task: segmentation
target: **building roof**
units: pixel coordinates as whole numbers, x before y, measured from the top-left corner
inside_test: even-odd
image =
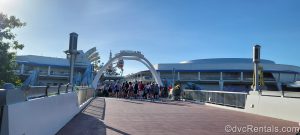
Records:
[[[28,64],[42,66],[48,66],[65,67],[69,67],[70,65],[69,59],[65,58],[48,57],[44,56],[30,55],[20,55],[22,56],[17,56],[16,59],[17,63],[24,64]],[[75,67],[79,67],[83,68],[87,67],[90,63],[88,59],[87,59],[82,51],[79,51],[79,55],[76,58],[76,60]]]
[[[21,55],[16,57],[16,61],[19,63],[24,63],[43,66],[43,65],[46,66],[55,66],[68,67],[69,65],[69,60],[65,58],[61,58],[49,57],[44,56],[28,55]]]
[[[234,64],[241,63],[239,64],[246,63],[253,63],[253,60],[250,58],[212,58],[210,59],[200,59],[184,61],[180,62],[180,63],[184,64],[187,63],[193,64],[191,63],[196,64],[215,64],[236,63]],[[261,63],[268,64],[275,64],[275,62],[273,61],[262,59],[261,58]]]
[[[253,62],[251,58],[214,58],[210,59],[200,59],[185,61],[178,63],[162,63],[155,65],[154,66],[157,71],[172,71],[174,70],[182,72],[196,72],[194,71],[201,72],[234,72],[253,71]],[[262,65],[264,69],[264,71],[276,72],[293,73],[300,73],[300,67],[291,65],[280,64],[276,64],[274,61],[262,59],[260,65]]]

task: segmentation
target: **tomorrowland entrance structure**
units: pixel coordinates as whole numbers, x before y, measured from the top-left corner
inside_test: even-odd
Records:
[[[92,87],[96,89],[98,84],[98,82],[101,76],[108,67],[115,61],[120,59],[127,60],[133,60],[138,61],[144,64],[150,71],[155,80],[158,85],[163,86],[163,84],[160,77],[155,69],[151,63],[146,59],[142,53],[138,51],[123,50],[118,53],[105,64],[97,73],[97,74],[94,79],[92,85]]]

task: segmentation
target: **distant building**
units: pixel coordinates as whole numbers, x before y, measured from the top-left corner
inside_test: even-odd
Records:
[[[69,59],[67,58],[61,58],[49,57],[33,55],[22,55],[16,57],[17,69],[16,67],[15,73],[24,81],[34,70],[38,71],[38,74],[37,85],[52,85],[67,84],[69,81],[70,69]],[[79,53],[77,56],[75,66],[74,79],[80,81],[81,78],[86,69],[91,63],[91,62],[83,51],[79,51]]]
[[[248,58],[217,58],[213,59],[201,59],[188,61],[184,61],[179,63],[168,63],[158,64],[154,66],[156,70],[159,74],[163,82],[166,86],[172,85],[173,80],[182,82],[186,88],[208,90],[240,91],[249,91],[251,87],[253,79],[253,66],[252,59]],[[265,85],[269,90],[280,90],[282,85],[291,83],[296,81],[300,81],[300,67],[291,65],[277,64],[273,61],[267,60],[261,60],[261,64],[263,67],[263,73],[264,77]],[[126,76],[126,81],[134,81],[155,82],[149,70],[143,71]]]

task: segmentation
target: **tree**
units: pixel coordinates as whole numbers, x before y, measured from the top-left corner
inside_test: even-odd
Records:
[[[20,19],[19,19],[14,16],[8,16],[2,13],[0,13],[0,85],[1,87],[3,83],[7,82],[16,83],[20,82],[20,81],[13,71],[15,69],[16,65],[15,58],[17,49],[18,50],[19,50],[23,49],[24,45],[19,43],[16,39],[16,35],[12,31],[13,29],[22,27],[26,25],[25,23],[20,21]]]

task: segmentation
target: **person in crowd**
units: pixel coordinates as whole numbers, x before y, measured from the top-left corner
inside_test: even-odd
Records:
[[[128,93],[128,98],[132,99],[133,95],[134,88],[132,82],[129,82]]]
[[[141,80],[138,86],[139,93],[139,97],[141,100],[143,96],[144,86],[142,81]]]
[[[125,93],[125,98],[128,98],[129,88],[129,84],[126,80],[125,84],[124,95]]]
[[[150,99],[150,91],[151,87],[150,83],[147,83],[147,84],[145,87],[146,96],[145,94],[146,98],[146,99]]]
[[[149,97],[153,102],[154,100],[154,90],[155,84],[154,83],[150,83],[150,88]]]
[[[125,98],[125,83],[123,81],[121,88],[121,97],[124,98]]]
[[[166,85],[164,88],[164,96],[165,98],[168,97],[168,87]]]
[[[111,88],[112,90],[111,97],[115,97],[115,95],[116,87],[115,89],[116,82],[112,82],[114,83],[111,83]]]
[[[158,99],[159,98],[159,94],[160,88],[158,84],[154,84],[154,99]]]
[[[135,81],[134,88],[134,98],[137,99],[138,91],[138,83],[139,82]]]
[[[103,95],[104,97],[108,97],[109,96],[108,91],[108,87],[109,89],[108,84],[105,84],[104,87],[103,91]]]
[[[112,89],[113,87],[111,82],[108,86],[108,89],[109,97],[113,96],[112,95]]]
[[[172,96],[171,95],[171,94],[173,87],[172,89],[172,85],[169,85],[168,90],[168,97]]]
[[[116,98],[119,98],[120,86],[118,82],[117,82],[114,87],[115,87],[115,94]]]
[[[128,92],[129,84],[126,80],[124,88],[124,98],[128,98]]]

